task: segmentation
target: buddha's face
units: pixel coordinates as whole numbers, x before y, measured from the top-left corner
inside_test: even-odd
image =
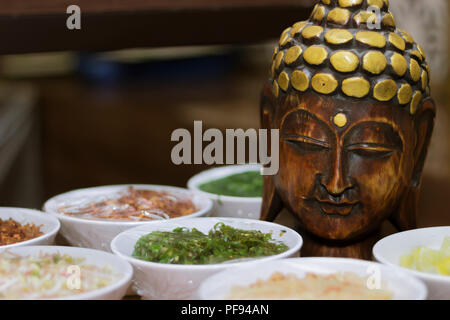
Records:
[[[412,118],[401,107],[367,101],[323,97],[312,94],[285,100],[290,102],[283,106],[275,119],[276,125],[280,130],[280,170],[274,179],[277,190],[285,205],[293,212],[308,231],[317,236],[330,239],[352,239],[375,230],[395,210],[405,189],[412,179],[414,164],[413,147],[415,143]]]

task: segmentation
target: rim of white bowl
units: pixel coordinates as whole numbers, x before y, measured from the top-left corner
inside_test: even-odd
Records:
[[[199,187],[201,184],[212,181],[218,179],[227,177],[231,175],[245,172],[250,171],[257,171],[262,169],[262,165],[256,163],[254,164],[229,165],[217,167],[205,170],[193,176],[188,180],[187,185],[188,189],[194,191],[199,194],[203,195],[211,199],[218,201],[234,201],[246,203],[257,203],[262,201],[262,197],[244,197],[230,196],[220,195],[203,191]]]
[[[0,207],[0,219],[1,217],[1,213],[5,211],[11,211],[21,212],[34,217],[42,218],[42,225],[46,224],[44,220],[50,221],[54,226],[49,232],[45,233],[41,236],[28,240],[7,245],[0,246],[0,251],[17,247],[26,246],[30,246],[37,242],[45,240],[54,236],[59,232],[61,225],[59,221],[56,217],[50,216],[44,212],[38,210],[25,208],[15,207]],[[12,217],[11,217],[14,221],[19,222]],[[30,222],[25,221],[26,224]]]
[[[376,260],[383,264],[394,267],[407,272],[417,277],[420,277],[426,280],[443,281],[450,284],[450,276],[433,274],[407,268],[389,261],[386,259],[378,252],[379,248],[387,242],[388,243],[394,238],[403,236],[408,233],[416,233],[422,230],[441,229],[446,229],[450,230],[450,226],[442,226],[440,227],[436,227],[420,228],[396,233],[385,237],[378,241],[374,246],[372,252]]]
[[[415,300],[425,300],[428,295],[428,290],[426,285],[421,280],[416,278],[401,270],[396,269],[378,262],[373,261],[369,261],[351,258],[320,257],[299,257],[297,258],[292,258],[284,259],[279,263],[285,263],[290,264],[301,263],[301,261],[316,261],[319,263],[325,263],[330,265],[330,269],[333,269],[333,264],[338,263],[352,263],[356,265],[365,266],[378,266],[382,268],[386,271],[393,271],[403,276],[403,279],[407,279],[412,282],[420,288],[422,294]],[[202,298],[201,294],[204,289],[201,289],[207,286],[208,282],[220,277],[224,274],[227,274],[234,271],[238,271],[241,269],[249,270],[253,266],[250,265],[233,268],[232,270],[226,270],[212,275],[203,281],[198,290],[199,297]],[[273,261],[265,262],[254,262],[254,265],[265,264],[273,264]],[[337,269],[336,272],[340,272]]]
[[[42,210],[46,213],[54,216],[60,220],[65,221],[69,221],[80,222],[88,224],[96,224],[100,225],[109,224],[133,226],[138,226],[144,224],[162,221],[172,221],[182,219],[204,216],[212,210],[213,204],[212,200],[204,196],[197,194],[191,190],[185,188],[163,185],[141,184],[123,184],[121,185],[109,185],[78,189],[57,195],[47,200],[44,204]],[[95,219],[88,219],[70,216],[60,213],[54,211],[49,208],[55,201],[60,201],[65,197],[81,193],[88,193],[89,191],[113,188],[125,188],[128,187],[133,187],[141,189],[148,189],[158,191],[170,191],[182,193],[189,195],[192,201],[197,196],[199,196],[201,201],[205,203],[205,207],[191,214],[184,216],[162,220],[136,221],[107,220]]]
[[[114,283],[104,287],[84,293],[50,299],[38,299],[41,300],[85,300],[94,299],[99,296],[112,292],[131,282],[134,273],[132,265],[127,261],[113,254],[104,251],[87,248],[64,246],[28,246],[26,247],[17,247],[10,251],[11,252],[19,251],[18,254],[23,250],[23,251],[35,249],[36,251],[45,253],[47,248],[48,252],[52,252],[60,250],[59,253],[65,253],[78,258],[83,258],[83,254],[75,253],[71,253],[69,252],[80,251],[89,252],[101,255],[114,256],[115,263],[111,267],[115,268],[117,272],[123,273],[123,276],[119,280]],[[123,265],[125,269],[125,273],[118,271],[115,267],[118,263]]]
[[[209,269],[219,269],[238,266],[259,262],[283,259],[299,251],[303,245],[303,238],[299,233],[292,229],[275,223],[264,221],[251,219],[237,218],[211,217],[204,218],[194,218],[185,221],[194,222],[199,219],[206,220],[216,220],[248,223],[274,226],[278,229],[282,229],[292,234],[296,238],[297,242],[293,247],[282,253],[274,255],[257,258],[247,261],[212,264],[197,265],[171,264],[147,261],[139,259],[118,250],[115,243],[119,242],[121,237],[131,233],[136,229],[142,227],[142,226],[126,230],[117,235],[111,242],[110,245],[112,252],[125,259],[133,265],[138,265],[150,267],[161,267],[174,270],[185,269],[192,269],[196,270]]]

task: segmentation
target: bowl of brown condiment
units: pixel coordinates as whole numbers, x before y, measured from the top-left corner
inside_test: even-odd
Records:
[[[55,218],[47,215],[43,212],[36,210],[22,208],[6,207],[0,207],[0,250],[8,249],[14,247],[20,246],[41,245],[52,245],[60,228],[60,222]]]
[[[71,245],[76,246],[110,251],[110,241],[121,232],[133,227],[158,221],[181,219],[204,216],[210,212],[212,207],[212,200],[186,189],[174,187],[154,185],[115,185],[81,189],[62,194],[49,199],[44,205],[44,211],[59,219],[61,223],[61,234]]]

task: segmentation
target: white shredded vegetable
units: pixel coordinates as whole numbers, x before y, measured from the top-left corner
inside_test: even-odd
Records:
[[[0,299],[49,299],[60,298],[88,292],[110,285],[118,281],[122,275],[109,266],[100,267],[83,263],[84,258],[75,258],[66,254],[45,254],[41,253],[38,257],[22,257],[8,252],[4,252],[0,254]]]

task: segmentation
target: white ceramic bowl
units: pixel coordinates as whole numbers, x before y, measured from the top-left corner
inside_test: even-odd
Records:
[[[41,253],[48,254],[52,254],[56,253],[69,255],[76,258],[84,258],[83,264],[91,265],[95,265],[99,267],[110,266],[116,271],[123,275],[120,279],[114,283],[97,290],[65,297],[59,299],[64,300],[117,300],[123,298],[131,282],[133,274],[133,268],[128,262],[112,254],[103,251],[83,248],[60,246],[29,246],[9,249],[8,252],[25,257],[38,257]]]
[[[100,220],[94,220],[79,218],[58,213],[58,209],[63,205],[79,199],[93,198],[106,195],[117,192],[131,186],[137,189],[149,189],[157,191],[166,191],[185,196],[190,197],[195,205],[199,210],[191,215],[170,219],[171,220],[179,220],[188,218],[204,216],[209,213],[213,205],[211,200],[186,189],[173,187],[153,185],[117,185],[115,186],[107,186],[83,189],[73,191],[56,196],[48,200],[44,205],[44,211],[59,219],[61,223],[61,234],[71,245],[76,246],[110,251],[110,243],[112,239],[122,231],[141,225],[156,223],[158,221],[147,221],[131,222]]]
[[[5,220],[11,219],[23,225],[30,223],[40,227],[40,229],[43,235],[29,240],[8,245],[0,246],[0,250],[8,249],[21,246],[42,245],[52,245],[60,228],[59,220],[42,212],[37,210],[21,208],[7,207],[0,207],[0,219]]]
[[[203,282],[199,288],[198,295],[202,300],[222,300],[226,298],[233,286],[243,286],[252,284],[259,280],[267,280],[274,272],[279,272],[283,274],[293,274],[299,278],[303,278],[306,273],[327,274],[331,274],[339,272],[349,272],[357,274],[362,277],[368,277],[377,273],[381,276],[381,281],[387,284],[387,289],[394,293],[393,299],[410,300],[422,300],[426,298],[427,292],[426,286],[420,281],[405,273],[378,263],[360,260],[343,258],[296,258],[273,262],[256,262],[251,265],[243,267],[233,268],[214,275]]]
[[[196,228],[206,234],[216,223],[221,222],[235,228],[249,230],[258,230],[264,233],[273,232],[273,239],[283,241],[290,249],[284,253],[258,259],[258,261],[268,261],[298,256],[302,243],[302,238],[298,233],[286,227],[272,223],[248,219],[226,218],[196,218],[183,220],[162,222],[141,226],[121,233],[111,243],[112,251],[127,260],[133,265],[135,272],[133,281],[136,292],[145,299],[196,299],[196,291],[201,282],[210,275],[237,265],[245,265],[254,260],[205,265],[178,265],[149,262],[133,258],[132,254],[136,241],[142,236],[155,231],[171,231],[176,227]],[[287,231],[282,234],[282,230]]]
[[[226,166],[210,169],[202,172],[192,177],[187,184],[189,189],[214,201],[214,207],[212,211],[212,216],[221,217],[231,217],[253,219],[259,219],[262,202],[262,197],[242,197],[226,196],[205,192],[199,189],[199,186],[204,183],[236,174],[248,171],[260,171],[262,167],[260,164],[248,164],[246,165],[240,165]]]
[[[410,254],[412,250],[420,246],[424,246],[433,249],[439,249],[445,237],[450,236],[450,227],[433,227],[413,230],[397,233],[384,238],[377,242],[373,249],[373,254],[376,260],[387,265],[398,268],[424,281],[427,285],[429,294],[428,298],[434,300],[441,299],[450,300],[450,276],[438,275],[417,271],[406,268],[400,266],[400,257],[405,254]]]

